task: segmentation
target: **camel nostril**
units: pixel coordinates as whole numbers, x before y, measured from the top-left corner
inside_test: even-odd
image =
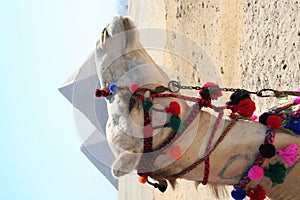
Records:
[[[122,23],[125,30],[129,30],[132,29],[130,25],[129,19],[127,18],[123,18]]]
[[[126,118],[122,116],[120,116],[118,123],[118,128],[123,131],[125,131],[126,130],[127,122]]]

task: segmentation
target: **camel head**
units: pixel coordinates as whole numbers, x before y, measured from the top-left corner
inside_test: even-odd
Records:
[[[122,86],[128,86],[132,83],[136,83],[141,87],[146,87],[153,90],[157,84],[167,86],[169,80],[167,76],[154,62],[145,50],[140,42],[139,33],[131,19],[126,17],[116,16],[107,27],[103,29],[100,39],[97,43],[96,56],[96,62],[97,70],[100,82],[102,88],[108,87],[113,83]],[[112,95],[107,98],[108,114],[109,116],[106,128],[107,140],[116,158],[112,168],[113,174],[117,177],[124,175],[134,170],[138,164],[143,152],[143,110],[141,102],[137,99],[133,98],[130,92],[125,90],[121,90]]]

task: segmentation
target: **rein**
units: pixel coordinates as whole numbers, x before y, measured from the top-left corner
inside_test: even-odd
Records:
[[[126,90],[130,92],[141,100],[143,104],[144,114],[144,126],[143,130],[144,136],[144,148],[142,157],[137,168],[138,174],[140,176],[139,181],[143,183],[148,183],[163,192],[168,188],[156,183],[151,183],[148,179],[154,169],[154,163],[157,157],[165,152],[167,148],[179,138],[194,120],[197,115],[200,111],[202,107],[208,107],[219,113],[212,130],[205,151],[204,156],[182,171],[176,174],[169,176],[169,178],[179,178],[194,169],[200,164],[205,162],[204,178],[202,184],[207,184],[209,176],[209,166],[210,168],[209,156],[223,140],[227,134],[239,118],[244,118],[249,119],[252,115],[255,109],[255,104],[250,98],[250,94],[255,94],[260,97],[281,97],[291,95],[300,96],[300,92],[288,91],[279,91],[271,89],[265,89],[255,92],[248,91],[243,89],[221,88],[214,83],[208,82],[203,87],[195,86],[181,86],[177,81],[170,81],[168,87],[160,86],[152,90],[145,88],[140,88],[137,84],[133,83],[129,87],[125,86],[118,86],[112,83],[109,88],[97,89],[95,92],[96,97],[101,97],[115,94],[119,90]],[[300,119],[300,110],[288,114],[283,112],[298,103],[291,103],[266,114],[260,117],[260,122],[266,124],[269,128],[266,133],[266,138],[260,149],[260,152],[251,169],[244,174],[239,183],[235,185],[235,189],[232,193],[233,199],[243,199],[241,196],[248,194],[245,188],[252,178],[248,172],[254,167],[260,167],[266,158],[270,158],[270,150],[273,157],[273,145],[275,134],[275,130],[281,126],[282,119],[289,121],[296,119]],[[170,102],[169,107],[165,108],[165,113],[171,113],[170,121],[161,128],[167,127],[173,129],[167,140],[154,149],[153,146],[153,130],[156,128],[151,126],[151,118],[150,114],[154,98],[174,98],[186,101],[194,102],[191,111],[182,123],[179,116],[180,112],[180,105],[175,101]],[[225,109],[232,109],[230,116],[231,121],[211,148],[212,143]],[[212,99],[216,99],[222,95],[222,91],[234,93],[230,96],[231,101],[220,107],[217,107],[212,104]],[[199,90],[200,98],[193,97],[177,94],[182,89]],[[261,190],[260,185],[256,188],[247,190],[255,194],[257,188]],[[181,153],[173,159],[178,161],[181,157]],[[273,119],[268,121],[267,118]],[[280,120],[280,125],[278,126]]]

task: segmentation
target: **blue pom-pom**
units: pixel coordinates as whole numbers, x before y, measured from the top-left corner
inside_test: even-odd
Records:
[[[295,134],[300,135],[300,118],[295,118],[297,119],[294,119],[289,122],[285,123],[284,128],[288,129],[294,132]]]
[[[113,85],[112,83],[109,87],[109,91],[113,93],[117,92],[116,91],[116,89],[117,85],[113,83]]]
[[[246,191],[242,189],[237,188],[237,189],[232,190],[231,195],[233,199],[238,200],[243,200],[246,196]]]

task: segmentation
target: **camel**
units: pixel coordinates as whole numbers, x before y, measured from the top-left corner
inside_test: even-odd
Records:
[[[127,17],[116,16],[103,31],[96,48],[96,56],[97,70],[102,88],[106,88],[113,84],[120,86],[127,86],[132,83],[136,83],[140,87],[147,88],[154,91],[159,85],[167,88],[170,80],[166,73],[153,61],[141,44],[139,37],[139,33],[132,20]],[[144,123],[144,114],[142,102],[127,90],[118,90],[112,95],[106,96],[109,116],[106,128],[107,139],[116,159],[113,164],[112,170],[113,176],[120,177],[136,170],[142,158],[144,149],[144,137],[143,133]],[[233,185],[237,184],[243,173],[248,170],[255,160],[260,146],[265,138],[267,127],[255,121],[239,119],[220,143],[210,155],[210,175],[207,183],[214,185]],[[155,160],[150,177],[163,185],[167,184],[166,179],[173,186],[177,179],[171,177],[190,166],[200,158],[206,155],[206,147],[209,134],[216,119],[215,115],[206,111],[199,111],[182,136],[168,147],[169,149],[180,148],[182,152],[180,158],[176,159],[167,154],[159,155]],[[171,98],[157,98],[153,99],[152,122],[152,127],[161,127],[153,131],[153,150],[165,141],[172,132],[171,128],[161,126],[170,120],[169,114],[160,111],[164,108],[169,106],[170,101],[177,102],[181,109],[180,118],[185,119],[192,110],[186,101],[170,97]],[[285,182],[273,187],[269,178],[265,177],[258,181],[252,181],[247,185],[248,189],[258,184],[264,188],[268,197],[272,199],[299,199],[300,193],[296,186],[300,184],[300,164],[288,168],[288,173]],[[283,130],[277,129],[274,144],[277,149],[284,149],[292,143],[300,146],[300,140],[298,136],[288,134]],[[191,180],[198,184],[202,182],[205,172],[203,163],[179,178]],[[219,127],[219,133],[232,121],[223,117]],[[277,157],[264,162],[265,167]],[[150,94],[144,94],[146,98]]]

